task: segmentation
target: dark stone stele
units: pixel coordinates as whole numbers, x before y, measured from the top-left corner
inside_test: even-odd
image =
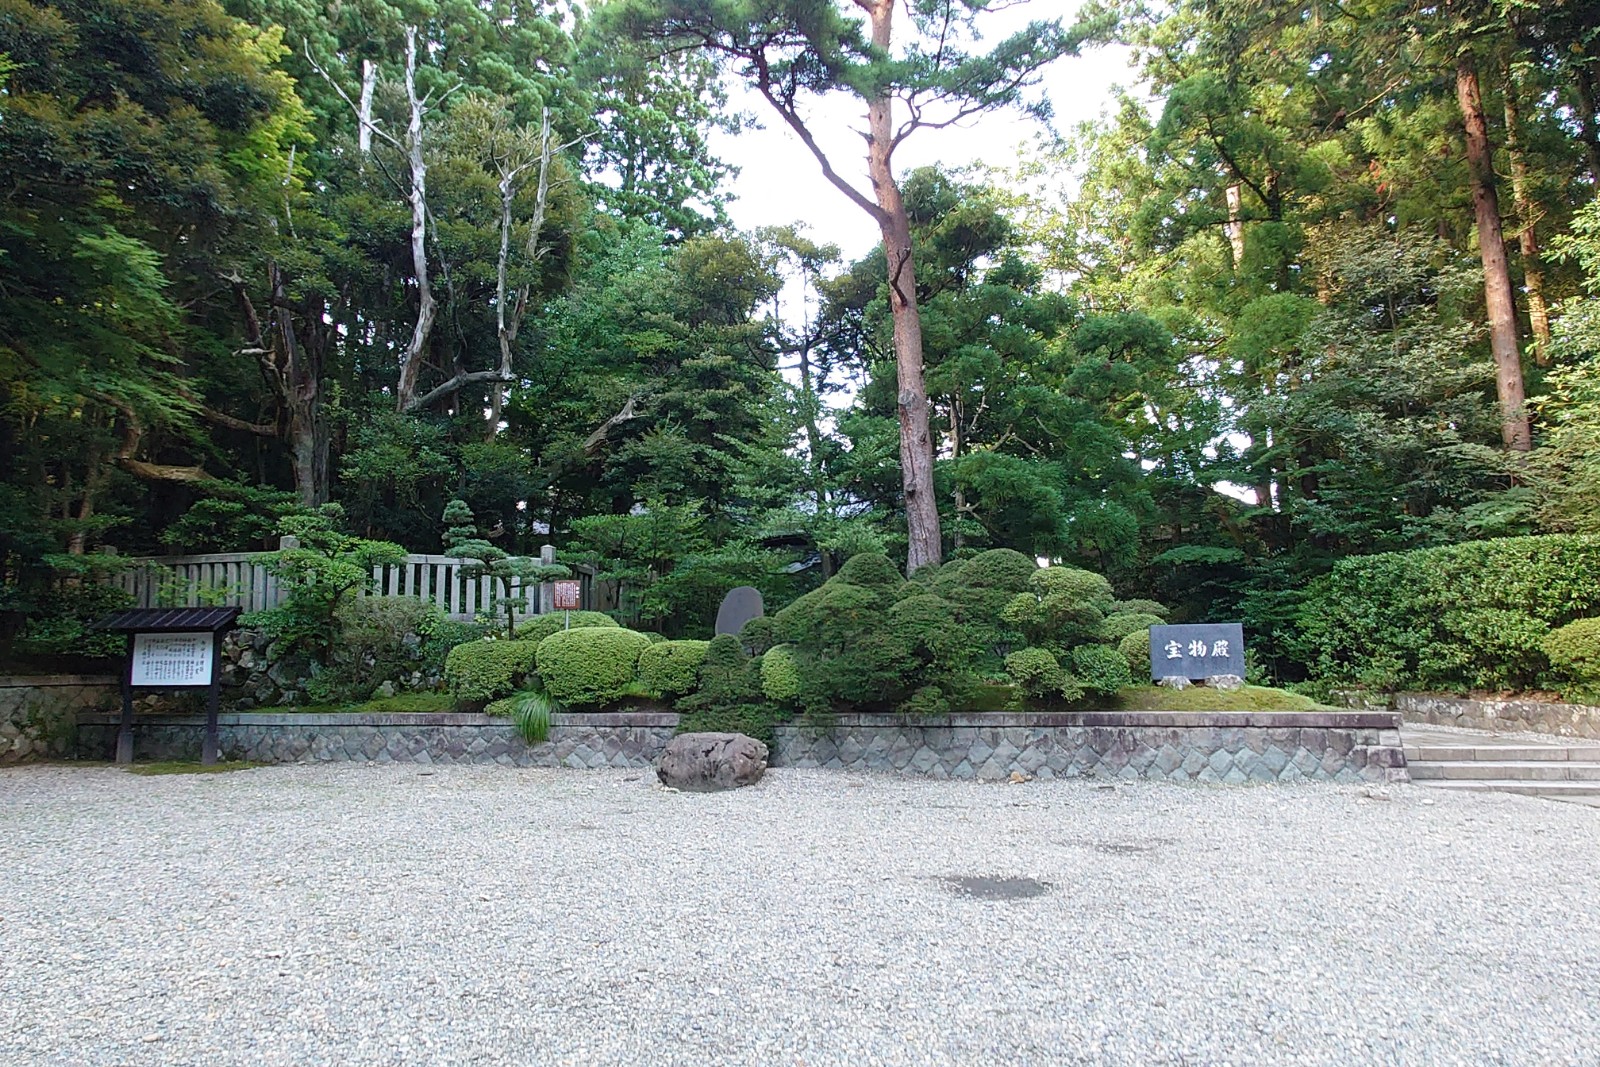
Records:
[[[750,585],[732,588],[725,596],[719,608],[715,624],[715,635],[729,634],[738,636],[748,622],[764,615],[764,603],[760,591]]]
[[[726,733],[692,733],[677,736],[668,742],[656,765],[658,777],[663,785],[686,791],[709,792],[728,790],[754,784],[763,776],[768,764],[768,747],[762,742],[742,734]]]
[[[1226,675],[1245,677],[1243,626],[1239,623],[1206,623],[1177,625],[1155,625],[1150,628],[1150,652],[1151,674],[1153,681],[1170,676],[1197,680]]]

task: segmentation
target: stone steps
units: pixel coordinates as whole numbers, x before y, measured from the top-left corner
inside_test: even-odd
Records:
[[[1473,780],[1417,780],[1417,784],[1424,785],[1434,788],[1462,791],[1493,791],[1563,799],[1582,797],[1600,800],[1600,781],[1533,781],[1513,779],[1477,779]]]
[[[1600,762],[1584,762],[1553,760],[1519,760],[1411,761],[1408,757],[1408,770],[1412,780],[1418,782],[1438,780],[1507,780],[1533,782],[1574,781],[1600,782]]]
[[[1410,780],[1421,786],[1462,791],[1496,791],[1570,801],[1600,808],[1600,744],[1552,737],[1548,740],[1408,725],[1401,730]]]

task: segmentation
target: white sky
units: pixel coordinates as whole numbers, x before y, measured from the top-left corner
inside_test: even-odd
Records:
[[[876,228],[865,214],[824,178],[814,157],[759,95],[730,83],[731,104],[756,116],[764,128],[733,135],[716,133],[711,145],[715,155],[740,168],[730,213],[739,230],[804,221],[813,240],[838,243],[847,261],[864,256],[878,240]],[[894,162],[897,177],[934,162],[952,169],[978,162],[1008,167],[1018,159],[1019,147],[1045,132],[1040,124],[1017,113],[1002,112],[976,118],[957,128],[916,131],[897,149]],[[1078,57],[1064,57],[1047,69],[1036,92],[1048,97],[1053,107],[1052,126],[1061,132],[1098,116],[1110,106],[1112,86],[1136,81],[1123,49],[1096,49]],[[854,130],[865,127],[865,105],[856,97],[840,94],[819,103],[807,114],[808,125],[837,170],[870,197],[863,140]],[[1078,0],[1035,0],[984,16],[979,24],[990,41],[1003,38],[1032,20],[1054,17],[1070,18]]]

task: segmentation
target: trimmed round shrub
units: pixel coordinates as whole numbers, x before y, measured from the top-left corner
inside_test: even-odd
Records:
[[[599,626],[560,631],[544,639],[537,646],[537,667],[546,692],[560,704],[575,707],[596,707],[621,699],[635,680],[640,657],[652,642],[643,634],[617,627]]]
[[[1139,631],[1147,632],[1151,626],[1162,624],[1162,620],[1155,615],[1138,612],[1118,612],[1107,617],[1101,627],[1101,634],[1108,641],[1119,642],[1126,636]]]
[[[1091,605],[1102,613],[1108,611],[1115,599],[1110,583],[1101,575],[1079,568],[1053,566],[1036,570],[1030,578],[1029,585],[1043,598],[1059,597],[1071,602]]]
[[[1019,688],[1028,696],[1038,698],[1059,695],[1061,682],[1065,674],[1055,655],[1047,650],[1038,648],[1026,648],[1010,654],[1004,659],[1007,672]]]
[[[1047,704],[1070,703],[1082,698],[1083,690],[1078,680],[1064,670],[1054,654],[1047,649],[1025,648],[1007,656],[1005,660],[1006,669],[1018,688],[1029,699]]]
[[[905,579],[887,556],[879,553],[862,553],[847,560],[837,573],[837,578],[844,583],[865,588],[895,592],[904,585]]]
[[[621,628],[612,617],[601,612],[582,610],[570,611],[557,611],[535,616],[519,624],[515,632],[518,640],[528,640],[537,643],[554,634],[568,629],[591,628]],[[567,618],[570,614],[570,628],[567,624]]]
[[[1082,645],[1073,649],[1070,655],[1071,672],[1081,683],[1086,692],[1101,696],[1109,696],[1132,685],[1132,677],[1127,660],[1119,650],[1107,645]]]
[[[1132,679],[1145,678],[1149,672],[1150,658],[1150,633],[1147,629],[1133,632],[1123,637],[1118,644],[1118,650],[1125,659]]]
[[[1575,621],[1552,631],[1543,638],[1542,647],[1554,668],[1564,679],[1587,684],[1600,682],[1600,618],[1587,618]]]
[[[1160,621],[1164,622],[1170,618],[1170,608],[1156,601],[1146,599],[1114,600],[1109,609],[1111,614],[1138,613],[1156,616]]]
[[[453,647],[446,657],[444,675],[447,688],[457,700],[468,702],[492,701],[507,696],[516,691],[523,678],[534,669],[538,646],[534,641],[473,641]]]
[[[677,640],[654,643],[642,651],[638,663],[638,677],[646,687],[669,700],[693,692],[698,686],[700,668],[706,658],[709,642],[701,640]]]
[[[763,694],[770,700],[780,703],[790,703],[800,696],[801,689],[801,679],[798,662],[791,647],[787,645],[777,645],[768,650],[761,658],[760,677]]]

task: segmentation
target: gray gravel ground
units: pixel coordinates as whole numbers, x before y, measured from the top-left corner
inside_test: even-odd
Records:
[[[302,765],[207,776],[137,777],[113,768],[35,767],[0,771],[0,1065],[714,1064],[1600,1064],[1600,811],[1526,798],[1394,788],[1376,800],[1358,786],[1220,788],[1061,782],[995,786],[779,770],[751,790],[712,796],[670,793],[639,773]],[[996,900],[962,894],[947,877],[1031,878],[1050,885],[1042,895]]]

